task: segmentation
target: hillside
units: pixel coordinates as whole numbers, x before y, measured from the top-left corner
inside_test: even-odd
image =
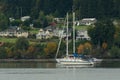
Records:
[[[31,15],[33,18],[37,18],[39,16],[39,12],[42,11],[46,14],[46,15],[51,14],[57,17],[61,17],[65,16],[66,12],[71,12],[72,10],[72,9],[76,12],[77,18],[90,17],[102,18],[107,17],[112,18],[116,18],[120,17],[120,0],[68,0],[70,1],[66,0],[58,0],[60,1],[56,0],[0,0],[0,12],[3,12],[6,16],[11,17],[15,17],[19,18],[19,17],[27,15]]]

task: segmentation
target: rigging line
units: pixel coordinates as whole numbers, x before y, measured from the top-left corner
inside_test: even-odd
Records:
[[[60,40],[58,45],[57,50],[55,57],[56,60],[60,47],[60,45],[62,41],[64,31],[65,27],[62,28],[64,29],[62,29],[63,31],[61,35],[60,33]],[[64,27],[66,25],[66,23],[67,19],[65,18],[64,22]],[[67,17],[67,16],[66,15],[66,17]]]

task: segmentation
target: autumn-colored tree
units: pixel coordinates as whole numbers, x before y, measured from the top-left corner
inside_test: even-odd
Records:
[[[107,47],[107,43],[105,42],[102,44],[102,48],[105,50]]]
[[[13,57],[14,55],[14,54],[11,49],[12,48],[6,48],[7,56],[9,58]]]
[[[84,45],[82,44],[81,43],[77,49],[79,51],[76,51],[80,54],[84,52]]]
[[[108,57],[109,55],[107,51],[107,48],[108,46],[106,42],[104,42],[102,43],[102,47],[101,52],[102,50],[101,55],[103,57]]]
[[[44,48],[45,53],[48,55],[49,53],[49,49],[48,48]]]
[[[34,46],[30,45],[32,46],[29,46],[27,51],[26,56],[28,58],[34,58],[35,56],[35,50]]]
[[[50,56],[54,57],[57,47],[57,44],[54,42],[49,42],[48,44],[47,42],[46,48],[44,48],[45,53]]]
[[[84,43],[84,54],[90,54],[91,52],[92,46],[89,42],[85,42],[87,43]]]
[[[85,49],[91,49],[92,47],[92,45],[88,42],[87,41],[84,45]]]

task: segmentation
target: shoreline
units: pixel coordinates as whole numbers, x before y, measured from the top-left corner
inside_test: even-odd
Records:
[[[120,59],[104,59],[101,61],[120,61]]]
[[[20,61],[31,62],[56,62],[55,59],[0,59],[0,62],[16,62]]]
[[[0,59],[0,62],[21,62],[19,61],[28,62],[54,62],[55,64],[56,60],[54,59]],[[102,59],[102,62],[106,61],[110,62],[111,61],[120,61],[120,59]]]

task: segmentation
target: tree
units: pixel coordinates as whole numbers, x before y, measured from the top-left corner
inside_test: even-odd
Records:
[[[83,54],[84,50],[84,45],[80,44],[78,48],[76,49],[79,51],[77,51],[79,54]]]
[[[107,47],[107,43],[103,42],[102,44],[102,48],[105,50]]]
[[[51,57],[55,57],[56,50],[57,48],[57,44],[54,42],[50,42],[48,43],[47,43],[46,47],[44,49],[45,53]]]
[[[114,2],[114,6],[115,4],[114,9],[114,14],[115,16],[120,18],[120,7],[119,3],[120,5],[120,0],[113,0]]]
[[[12,58],[14,55],[13,50],[12,52],[12,48],[6,48],[7,56],[8,58]]]
[[[18,38],[15,44],[15,48],[18,49],[23,50],[27,50],[29,46],[29,42],[26,38],[22,37],[21,37],[19,38]]]
[[[10,25],[13,26],[20,26],[22,23],[22,21],[18,19],[15,20],[10,22]]]
[[[17,56],[17,57],[22,58],[26,57],[25,56],[26,50],[27,50],[29,46],[29,42],[26,38],[22,37],[21,37],[19,38],[18,38],[15,44],[15,52]]]
[[[114,37],[115,41],[114,39],[114,45],[120,48],[120,28],[118,27],[116,27],[116,31]]]
[[[7,58],[7,55],[5,47],[0,47],[0,59],[3,59]]]
[[[42,28],[46,27],[48,24],[46,17],[43,11],[40,11],[38,20],[39,20],[40,23]]]
[[[4,14],[0,12],[0,30],[4,30],[7,29],[8,25],[8,19]]]
[[[35,58],[36,54],[35,56],[35,47],[32,45],[28,47],[26,55],[26,58]]]
[[[87,42],[85,43],[84,44],[84,54],[90,54],[92,49],[92,45],[88,42]]]
[[[43,28],[48,26],[48,20],[47,19],[48,15],[47,18],[42,10],[41,12],[40,10],[39,15],[37,19],[33,21],[34,26],[38,28],[39,26],[39,28]]]
[[[91,41],[96,45],[98,46],[102,46],[102,43],[105,42],[107,43],[110,48],[112,46],[114,41],[115,27],[112,22],[111,20],[104,20],[102,21],[98,21],[95,25],[95,27],[91,27],[88,31],[88,35],[91,37]]]
[[[34,46],[35,48],[34,54],[35,53],[37,58],[44,58],[46,56],[44,50],[45,44],[37,43],[39,44],[37,44]]]
[[[110,50],[110,57],[115,58],[120,58],[120,48],[116,47],[118,46],[113,46]]]

